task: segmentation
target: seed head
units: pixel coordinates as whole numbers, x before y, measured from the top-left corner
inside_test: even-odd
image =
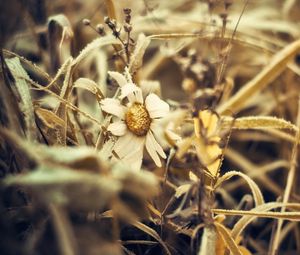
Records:
[[[145,106],[139,103],[134,103],[128,110],[125,115],[125,122],[127,126],[128,129],[133,133],[138,136],[145,136],[149,130],[150,129],[151,119],[149,114]]]
[[[90,21],[89,19],[83,19],[82,21],[85,26],[89,26],[91,22]]]
[[[96,31],[100,34],[98,35],[104,36],[106,34],[104,28],[103,24],[98,24],[96,27]]]

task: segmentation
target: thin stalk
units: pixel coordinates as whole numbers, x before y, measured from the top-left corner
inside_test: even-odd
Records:
[[[297,163],[298,146],[298,142],[300,138],[300,134],[299,130],[300,124],[300,97],[299,95],[298,106],[297,121],[296,121],[298,129],[296,133],[296,135],[294,145],[292,150],[291,161],[290,169],[288,174],[286,186],[283,197],[283,203],[287,203],[290,197],[291,192],[295,178]],[[281,229],[283,224],[283,220],[278,220],[278,223],[274,237],[271,249],[271,255],[275,255],[278,251],[280,240]],[[285,212],[286,207],[282,207],[281,212]]]

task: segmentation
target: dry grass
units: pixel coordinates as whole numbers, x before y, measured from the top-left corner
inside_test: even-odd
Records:
[[[300,138],[300,107],[299,98],[300,70],[300,3],[294,0],[234,1],[225,0],[121,1],[112,0],[32,1],[7,0],[0,2],[0,46],[1,50],[0,95],[0,198],[0,254],[62,254],[67,255],[88,254],[197,254],[201,255],[252,254],[300,254],[300,198],[298,166],[298,142]],[[103,99],[120,97],[120,89],[108,71],[120,72],[142,89],[144,94],[154,93],[170,105],[170,112],[160,123],[156,138],[166,155],[160,168],[152,161],[153,155],[144,152],[141,171],[132,171],[133,165],[121,162],[113,146],[117,138],[109,130],[109,124],[116,120],[103,110]]]

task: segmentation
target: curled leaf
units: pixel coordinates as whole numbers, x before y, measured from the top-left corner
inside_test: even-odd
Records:
[[[87,78],[78,78],[74,83],[73,88],[81,88],[89,91],[96,96],[98,100],[105,98],[99,87],[95,82]]]
[[[248,184],[252,192],[256,205],[257,206],[262,205],[264,202],[263,196],[259,188],[255,182],[249,177],[247,175],[237,171],[231,171],[226,173],[218,179],[216,184],[215,187],[215,188],[219,186],[222,182],[231,178],[234,176],[239,176],[243,178]]]

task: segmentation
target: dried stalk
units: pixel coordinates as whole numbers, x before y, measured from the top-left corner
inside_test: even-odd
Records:
[[[298,107],[297,124],[298,130],[296,133],[295,140],[292,152],[290,165],[291,164],[287,179],[287,181],[283,197],[283,203],[287,203],[290,197],[291,192],[295,177],[297,165],[298,145],[300,137],[300,131],[299,133],[300,123],[300,96],[298,102]],[[278,223],[273,241],[271,251],[271,255],[275,255],[277,252],[279,247],[280,239],[280,234],[283,223],[283,220],[279,220]],[[285,207],[282,207],[281,212],[282,213],[286,212],[285,211]]]

